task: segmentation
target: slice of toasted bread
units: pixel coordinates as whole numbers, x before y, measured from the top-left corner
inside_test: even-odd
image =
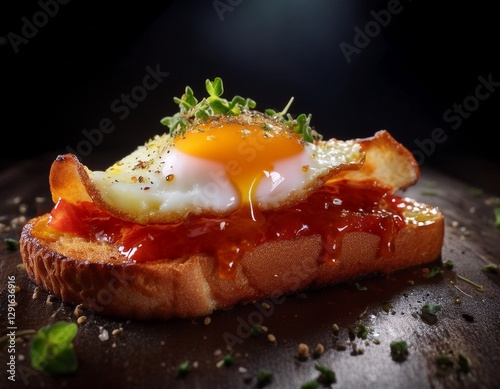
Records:
[[[55,242],[36,237],[31,233],[35,225],[38,230],[47,223],[48,214],[36,217],[25,225],[20,240],[22,258],[30,278],[44,289],[70,304],[83,304],[86,308],[108,316],[144,320],[148,319],[191,318],[209,314],[216,310],[226,309],[241,303],[287,294],[308,288],[332,284],[375,273],[387,273],[436,260],[440,256],[444,233],[444,217],[436,208],[420,204],[420,208],[425,215],[425,222],[414,222],[415,215],[398,234],[395,240],[395,252],[389,259],[378,256],[379,237],[365,232],[346,233],[343,239],[341,256],[331,264],[320,259],[323,239],[318,235],[266,242],[247,254],[238,262],[235,276],[229,279],[220,279],[215,259],[210,255],[203,253],[173,260],[160,259],[155,261],[140,263],[125,260],[115,248],[104,243],[90,242],[76,236],[64,234]]]

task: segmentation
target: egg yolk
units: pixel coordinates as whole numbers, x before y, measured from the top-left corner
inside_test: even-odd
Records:
[[[240,195],[243,208],[248,205],[253,211],[253,204],[259,181],[267,174],[273,172],[275,161],[299,154],[304,150],[300,136],[290,131],[268,129],[260,125],[231,122],[219,123],[205,122],[195,127],[181,136],[174,139],[175,146],[179,150],[187,154],[212,161],[219,162],[224,165],[226,176],[234,186]]]

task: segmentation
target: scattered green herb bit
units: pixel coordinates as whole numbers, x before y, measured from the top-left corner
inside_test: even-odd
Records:
[[[363,323],[359,322],[358,324],[353,330],[355,336],[364,340],[367,339],[368,336],[370,332],[371,331],[369,327],[365,326]]]
[[[443,273],[443,271],[440,267],[436,266],[427,274],[426,278],[429,279],[434,277],[438,275]]]
[[[476,283],[470,280],[463,276],[459,275],[457,275],[457,279],[458,278],[463,281],[466,282],[471,285],[475,287],[478,291],[483,292],[484,290],[483,286]]]
[[[51,374],[62,374],[72,372],[76,370],[78,365],[75,351],[74,351],[72,342],[77,333],[78,329],[77,324],[61,321],[41,328],[33,338],[31,342],[30,355],[32,367],[37,370]]]
[[[484,190],[482,188],[472,187],[474,188],[470,188],[470,194],[473,196],[479,197],[483,195],[484,194]]]
[[[259,387],[265,386],[271,382],[273,376],[272,372],[266,369],[260,369],[258,372],[257,379],[257,383]]]
[[[292,103],[295,98],[292,97],[286,106],[281,112],[277,112],[272,109],[266,109],[265,113],[272,117],[273,117],[289,127],[296,133],[302,135],[305,140],[309,142],[314,142],[315,139],[321,139],[321,135],[320,135],[313,130],[310,125],[311,115],[301,114],[295,119],[287,112]]]
[[[435,190],[436,186],[435,182],[431,181],[428,181],[424,183],[424,186],[421,192],[424,195],[432,196],[436,196],[438,193],[436,189]]]
[[[436,363],[438,367],[438,373],[443,374],[455,367],[455,363],[457,365],[456,372],[460,373],[464,373],[466,374],[470,372],[471,366],[471,362],[469,358],[463,354],[459,353],[457,358],[454,358],[451,351],[447,354],[441,354],[436,357]]]
[[[441,354],[436,357],[436,363],[441,370],[445,370],[454,366],[454,362],[450,355],[448,354]]]
[[[426,305],[422,306],[420,315],[421,319],[430,324],[434,324],[437,320],[437,315],[436,317],[437,312],[441,310],[441,306],[440,305],[432,304],[424,304]]]
[[[316,363],[315,368],[320,374],[317,378],[316,381],[326,386],[330,385],[336,382],[336,375],[334,371],[327,367],[317,364]]]
[[[301,389],[317,389],[319,387],[319,383],[315,380],[311,380],[301,385]]]
[[[470,371],[471,367],[471,363],[469,358],[464,355],[460,353],[459,352],[458,359],[459,371],[464,373],[468,373]]]
[[[392,302],[388,301],[383,301],[382,304],[382,310],[383,308],[384,312],[389,313],[392,309],[393,305]]]
[[[264,330],[263,330],[261,325],[259,324],[255,324],[251,327],[250,331],[251,335],[255,337],[256,336],[260,335],[260,334],[264,333]]]
[[[402,340],[398,341],[394,341],[390,343],[390,348],[392,357],[394,360],[401,361],[405,360],[408,354],[408,345],[406,341],[405,340]]]
[[[190,362],[187,360],[185,361],[179,365],[177,370],[179,375],[184,376],[190,371]]]
[[[360,284],[361,283],[355,282],[355,287],[356,285],[357,290],[362,291],[366,291],[367,289],[367,287]]]
[[[7,246],[8,249],[13,250],[17,250],[19,247],[19,241],[15,239],[11,238],[5,238],[4,241]]]
[[[496,264],[487,264],[489,265],[485,265],[482,269],[482,271],[497,274],[499,273],[499,266]]]
[[[496,228],[500,228],[500,207],[496,207],[498,208],[494,208],[493,213],[494,211],[495,222],[495,226]]]
[[[424,189],[421,192],[422,195],[432,196],[436,196],[438,195],[438,191],[434,189],[428,188]]]
[[[194,123],[197,118],[203,120],[218,114],[231,115],[237,115],[246,110],[250,110],[256,108],[256,102],[249,98],[244,98],[240,96],[234,96],[231,101],[221,97],[224,91],[223,83],[221,77],[216,77],[213,81],[205,80],[205,88],[209,96],[200,100],[195,97],[192,88],[186,85],[185,92],[180,98],[174,97],[174,101],[179,107],[179,111],[172,116],[167,116],[161,119],[160,123],[170,128],[169,131],[172,136],[182,135],[190,125]],[[287,112],[293,100],[293,96],[286,106],[280,113],[270,109],[265,110],[265,113],[287,126],[310,143],[323,137],[310,127],[311,115],[301,114],[294,118]]]
[[[452,269],[454,267],[454,263],[450,260],[448,260],[443,263],[445,264],[443,264],[446,269]]]
[[[435,316],[437,313],[437,312],[441,310],[441,306],[440,305],[432,304],[425,304],[421,309],[422,313],[423,313]]]
[[[224,365],[229,366],[233,364],[235,360],[235,356],[232,354],[228,354],[223,357]]]

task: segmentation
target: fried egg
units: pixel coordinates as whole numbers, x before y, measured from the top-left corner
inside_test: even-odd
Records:
[[[343,141],[333,139],[313,143],[305,142],[302,137],[280,122],[260,113],[253,112],[234,116],[219,115],[194,125],[183,134],[173,137],[169,134],[157,135],[133,152],[103,171],[87,171],[89,180],[86,186],[93,200],[109,212],[127,220],[143,224],[180,222],[190,215],[226,215],[245,206],[251,211],[277,209],[292,205],[306,197],[339,171],[357,169],[363,164],[364,154],[359,143],[353,140]]]

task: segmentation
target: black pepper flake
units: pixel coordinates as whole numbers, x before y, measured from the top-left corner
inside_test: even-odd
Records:
[[[144,187],[143,190],[150,190],[150,187]]]

